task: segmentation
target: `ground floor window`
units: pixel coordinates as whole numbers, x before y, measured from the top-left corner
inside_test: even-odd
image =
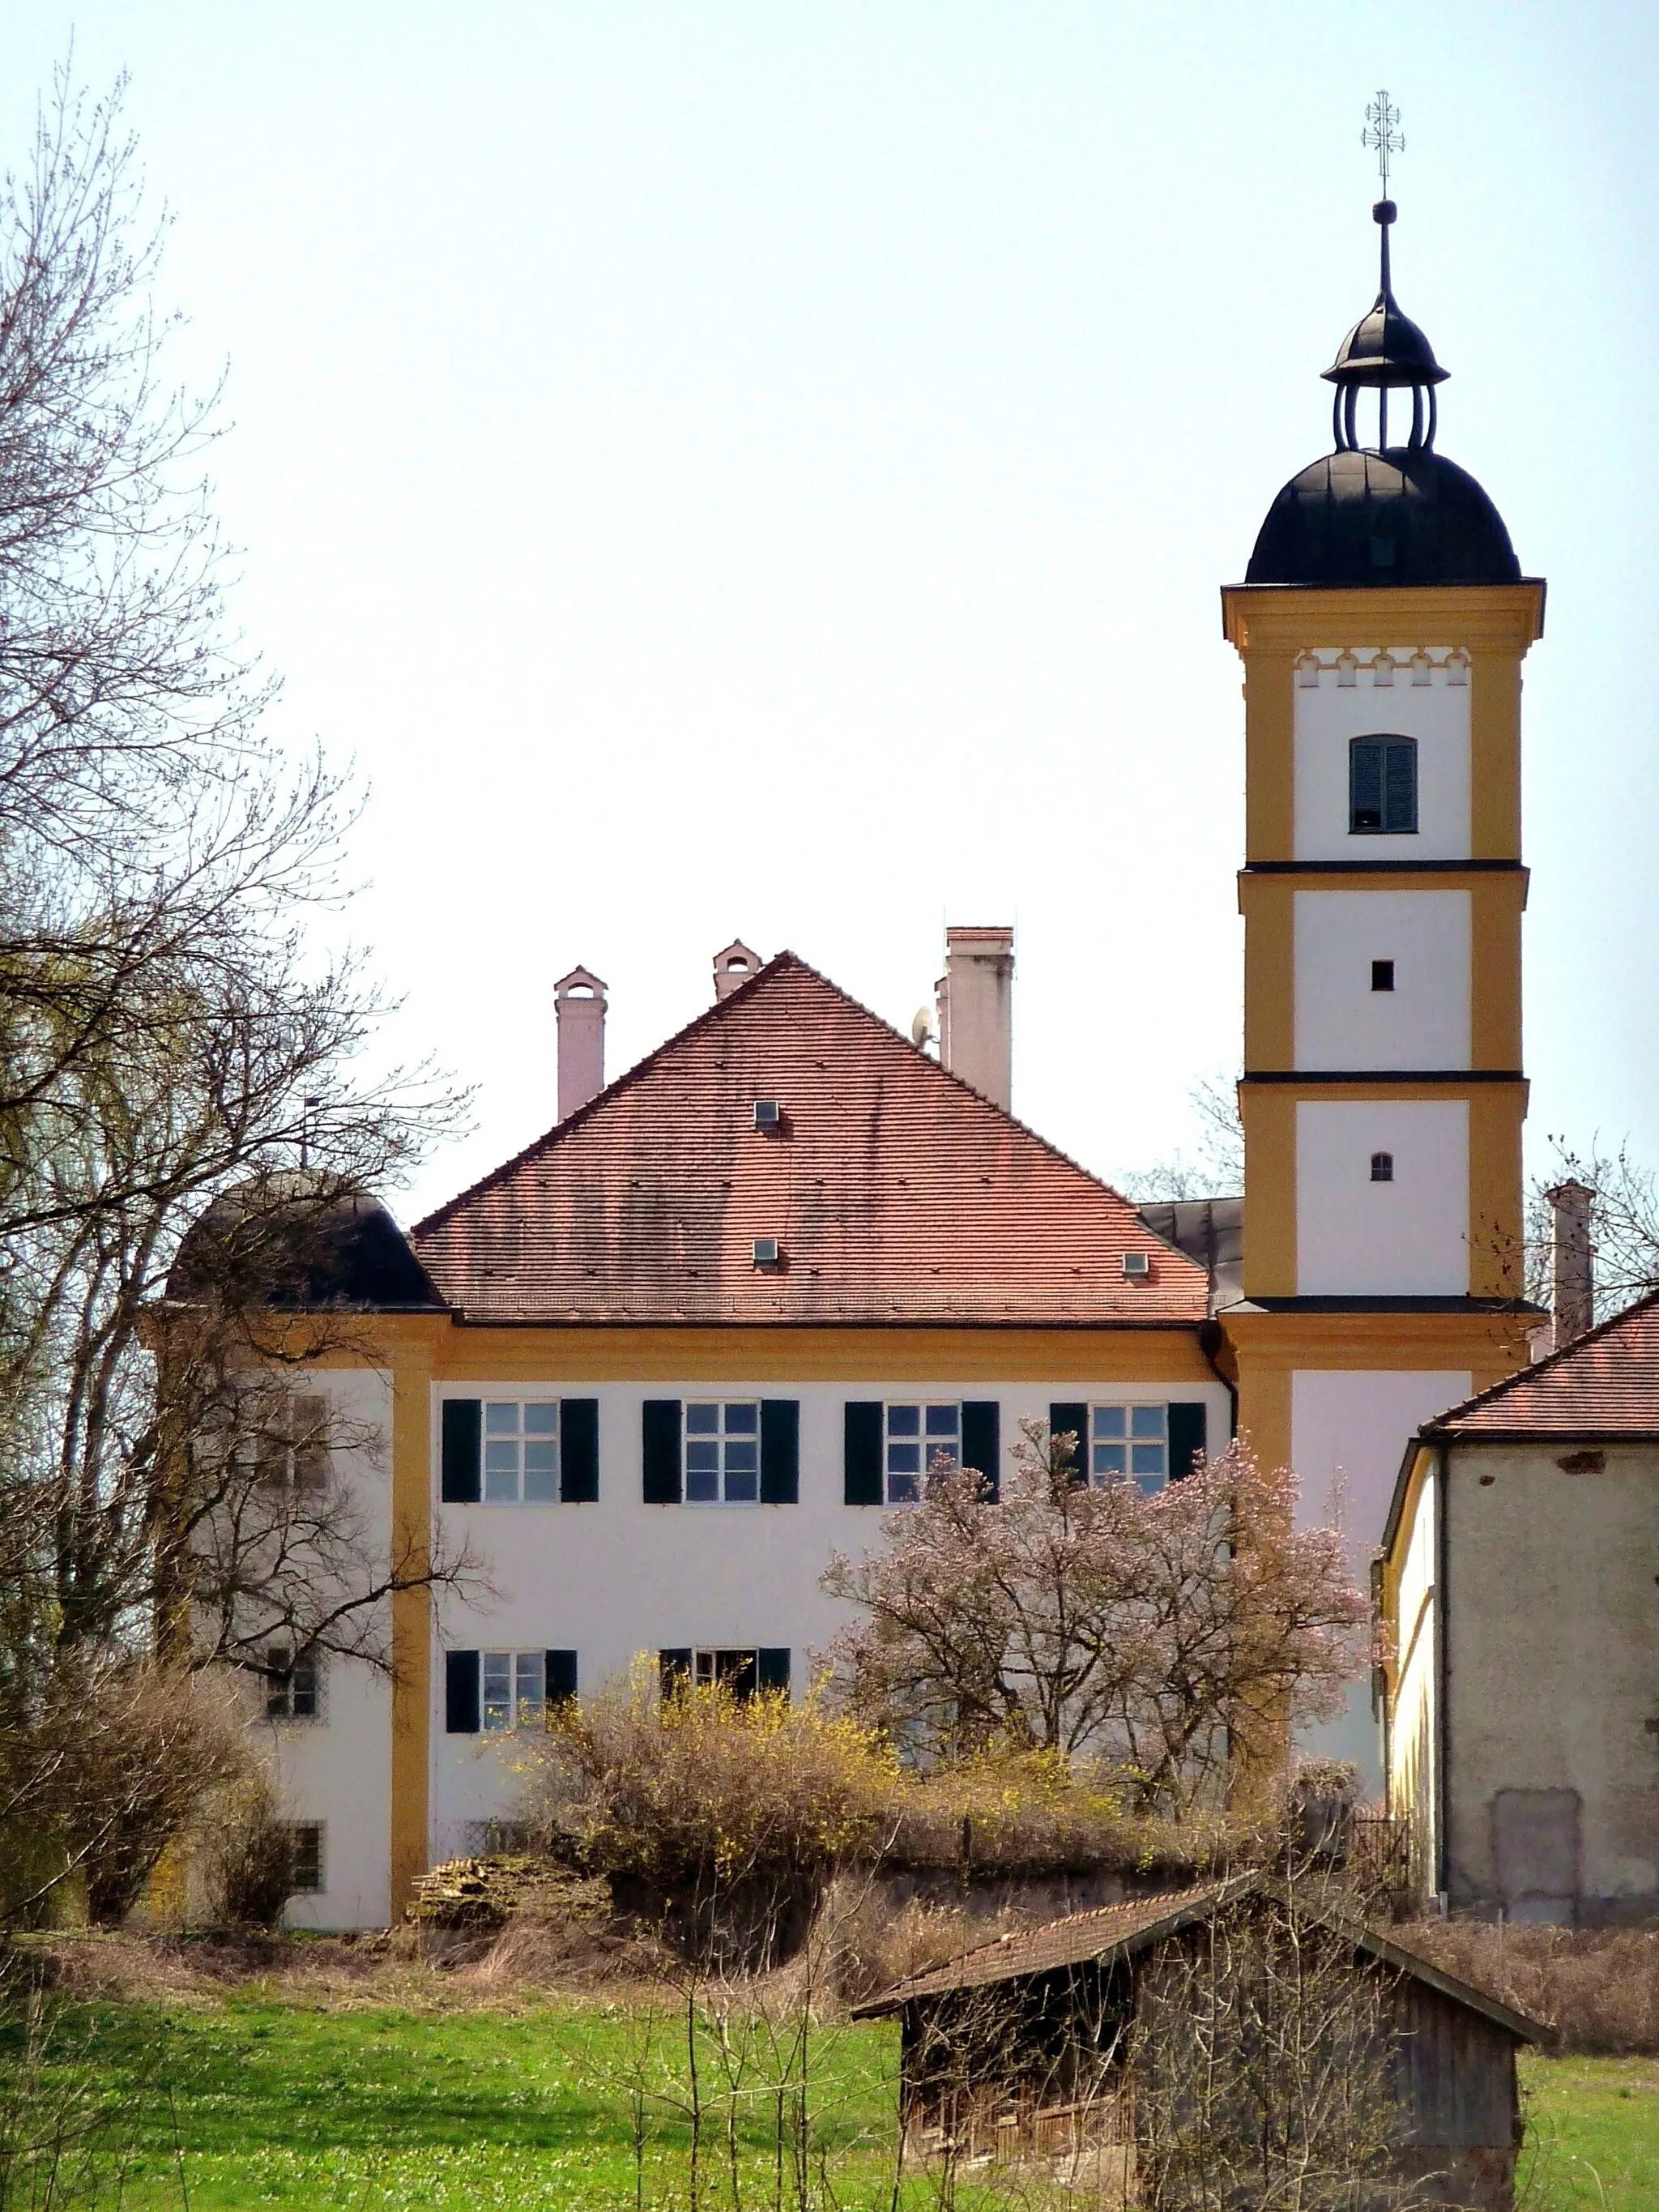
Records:
[[[697,1687],[726,1686],[738,1698],[752,1695],[758,1680],[758,1650],[755,1648],[702,1647],[693,1650],[692,1680]]]
[[[313,1894],[323,1893],[325,1887],[325,1826],[321,1822],[301,1822],[291,1824],[290,1833],[292,1881],[292,1894]]]
[[[540,1724],[545,1711],[546,1686],[544,1651],[484,1651],[481,1656],[481,1723],[484,1732],[504,1732],[519,1726]]]
[[[1168,1408],[1164,1404],[1096,1405],[1091,1407],[1090,1473],[1094,1486],[1103,1486],[1125,1479],[1133,1479],[1148,1496],[1164,1488],[1169,1479]]]

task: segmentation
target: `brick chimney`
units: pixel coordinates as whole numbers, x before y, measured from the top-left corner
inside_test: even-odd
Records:
[[[1558,1349],[1583,1334],[1594,1324],[1594,1281],[1590,1216],[1595,1192],[1573,1178],[1545,1193],[1553,1213],[1554,1345]]]
[[[714,962],[714,980],[716,1002],[723,1000],[752,976],[763,963],[760,957],[740,940],[736,940],[715,955]]]
[[[561,1123],[599,1093],[605,1085],[605,1028],[607,1001],[605,983],[580,965],[555,984],[557,1060],[557,1115]]]
[[[945,974],[938,985],[939,1058],[943,1066],[1006,1111],[1010,1108],[1012,1091],[1012,992],[1014,970],[1013,932],[1011,927],[959,926],[946,929]]]

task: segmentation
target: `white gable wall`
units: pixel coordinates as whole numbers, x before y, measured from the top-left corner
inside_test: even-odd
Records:
[[[881,1543],[884,1510],[844,1504],[844,1407],[849,1401],[1000,1400],[1004,1477],[1021,1419],[1047,1419],[1051,1402],[1205,1401],[1212,1448],[1227,1440],[1230,1399],[1223,1384],[1101,1382],[1007,1389],[952,1380],[947,1374],[926,1385],[851,1382],[791,1387],[773,1383],[585,1385],[577,1378],[545,1386],[545,1395],[599,1398],[600,1498],[592,1504],[434,1506],[437,1522],[452,1545],[466,1539],[494,1588],[471,1603],[444,1600],[433,1668],[431,1851],[434,1860],[476,1849],[479,1824],[509,1816],[520,1791],[512,1737],[447,1734],[442,1649],[577,1650],[582,1695],[625,1672],[637,1653],[702,1644],[790,1648],[795,1694],[807,1686],[812,1652],[823,1653],[852,1614],[817,1587],[832,1550],[854,1554]],[[646,1398],[705,1398],[792,1397],[800,1403],[799,1503],[788,1506],[647,1505],[641,1499],[641,1405]],[[477,1388],[453,1383],[446,1395],[478,1395]],[[514,1391],[493,1383],[486,1394],[507,1398]]]

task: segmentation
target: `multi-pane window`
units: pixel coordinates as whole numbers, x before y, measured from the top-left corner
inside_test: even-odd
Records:
[[[684,1498],[689,1503],[750,1504],[758,1503],[760,1478],[760,1407],[757,1400],[735,1401],[690,1401],[684,1407]]]
[[[325,1890],[324,1823],[317,1822],[291,1823],[290,1836],[292,1893],[317,1894]]]
[[[307,1650],[294,1655],[287,1647],[275,1647],[268,1655],[266,1711],[268,1718],[284,1720],[307,1720],[318,1717],[320,1707],[320,1670],[317,1654]]]
[[[558,1401],[506,1401],[491,1400],[483,1407],[483,1502],[557,1502],[560,1493],[560,1407]]]
[[[1391,1182],[1394,1178],[1394,1157],[1389,1152],[1376,1152],[1370,1156],[1370,1180],[1375,1182]]]
[[[516,1727],[540,1723],[545,1712],[545,1652],[538,1651],[483,1651],[480,1656],[481,1723],[483,1732],[506,1732]]]
[[[699,1689],[720,1685],[730,1689],[736,1698],[751,1697],[757,1686],[758,1673],[758,1653],[756,1648],[696,1648],[692,1654],[692,1681]]]
[[[260,1481],[275,1488],[313,1492],[325,1487],[329,1472],[327,1400],[318,1395],[283,1394],[259,1402],[256,1413],[258,1426],[253,1445],[256,1472]]]
[[[958,1403],[890,1403],[885,1409],[885,1483],[887,1501],[890,1505],[915,1502],[921,1498],[924,1478],[943,1462],[953,1468],[961,1465],[961,1408]]]
[[[1096,1405],[1091,1407],[1090,1471],[1092,1482],[1097,1486],[1131,1478],[1149,1495],[1165,1487],[1169,1474],[1168,1408],[1164,1404]]]
[[[1350,830],[1352,834],[1410,834],[1418,830],[1417,742],[1412,738],[1393,735],[1358,736],[1350,741]]]

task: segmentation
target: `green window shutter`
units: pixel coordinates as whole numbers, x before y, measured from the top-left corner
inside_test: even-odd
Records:
[[[447,1503],[471,1503],[480,1501],[482,1405],[479,1400],[444,1400],[441,1410],[441,1501]]]
[[[1350,741],[1350,833],[1378,833],[1383,830],[1383,742],[1376,737],[1356,737]]]
[[[446,1729],[448,1734],[475,1734],[480,1731],[480,1653],[477,1650],[449,1650],[445,1653]]]
[[[549,1649],[545,1653],[545,1697],[548,1708],[573,1702],[578,1695],[578,1656],[575,1650]]]
[[[1385,830],[1395,834],[1414,833],[1418,828],[1417,744],[1414,738],[1395,737],[1386,740],[1383,755],[1383,815]]]
[[[760,1500],[766,1504],[793,1504],[799,1503],[799,1402],[795,1401],[766,1399],[762,1401],[760,1411]]]
[[[1196,1460],[1206,1449],[1207,1411],[1206,1405],[1201,1402],[1171,1402],[1167,1408],[1170,1474],[1172,1480],[1179,1480],[1192,1474]]]
[[[599,1401],[595,1399],[562,1400],[560,1416],[560,1497],[562,1503],[597,1502],[599,1495]]]
[[[977,1471],[984,1479],[993,1501],[1000,1497],[1000,1406],[997,1401],[964,1402],[962,1407],[962,1446],[963,1468]]]
[[[850,1506],[879,1506],[884,1503],[883,1459],[884,1408],[880,1402],[847,1401],[844,1409],[844,1502]]]
[[[781,1691],[787,1697],[791,1686],[791,1650],[787,1647],[760,1647],[757,1656],[758,1686],[763,1691]]]
[[[681,1401],[647,1400],[642,1405],[642,1495],[644,1503],[656,1504],[678,1504],[682,1499]]]
[[[1058,1402],[1050,1404],[1048,1416],[1050,1439],[1070,1433],[1076,1440],[1068,1470],[1073,1486],[1086,1486],[1089,1480],[1089,1408],[1086,1403]]]
[[[659,1693],[665,1698],[690,1684],[692,1672],[692,1650],[690,1647],[662,1648],[658,1653]]]

